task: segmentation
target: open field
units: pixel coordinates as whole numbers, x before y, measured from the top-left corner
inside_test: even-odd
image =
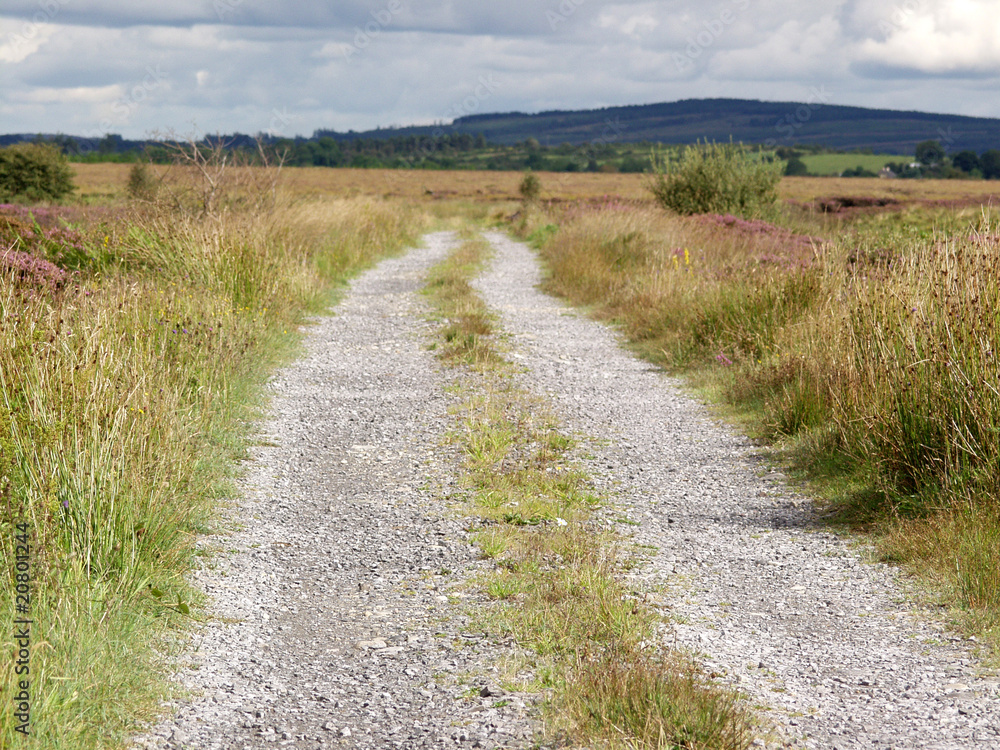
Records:
[[[890,199],[902,203],[935,202],[962,205],[977,203],[1000,202],[1000,182],[976,180],[914,180],[867,178],[807,177],[784,177],[779,185],[778,191],[780,199],[806,202],[843,196],[859,196]]]
[[[859,166],[876,173],[888,163],[908,163],[914,160],[912,155],[860,154],[807,154],[800,157],[808,168],[810,174],[819,176],[838,175],[846,169],[852,169]]]
[[[374,195],[423,200],[460,199],[487,202],[516,200],[523,173],[517,172],[344,169],[307,167],[283,169],[281,183],[293,196]],[[1000,204],[1000,182],[965,180],[885,180],[873,178],[786,177],[778,184],[781,199],[803,202],[842,196],[863,196],[892,199],[904,203],[919,201],[944,201],[964,204],[993,201]],[[629,200],[649,200],[645,177],[638,174],[549,173],[537,173],[543,185],[543,198],[561,200],[592,200],[613,196]],[[131,165],[104,163],[100,164],[72,164],[79,193],[86,198],[106,200],[123,194]]]
[[[523,177],[521,172],[406,170],[305,167],[293,167],[282,170],[281,184],[293,196],[369,195],[395,197],[418,200],[462,199],[488,202],[518,199],[518,184]],[[565,200],[581,198],[595,199],[610,195],[633,199],[646,199],[642,174],[538,173],[544,187],[544,197]],[[106,199],[123,194],[131,165],[110,163],[92,164],[72,164],[80,194],[93,199]]]

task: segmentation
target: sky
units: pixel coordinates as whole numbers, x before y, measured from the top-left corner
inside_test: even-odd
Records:
[[[720,97],[859,106],[1000,117],[1000,0],[674,0],[667,2],[608,2],[593,0],[158,0],[4,0],[0,12],[0,133],[63,133],[81,136],[122,135],[127,138],[239,132],[280,136],[311,135],[316,129],[359,130],[396,125],[446,123],[462,115],[491,112],[575,109]]]

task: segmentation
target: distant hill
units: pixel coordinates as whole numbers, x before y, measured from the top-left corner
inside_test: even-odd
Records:
[[[928,140],[940,141],[948,153],[970,150],[977,153],[1000,148],[1000,119],[820,104],[729,99],[692,99],[674,102],[585,110],[530,113],[516,112],[468,115],[448,124],[383,128],[361,132],[316,130],[310,138],[299,136],[293,139],[266,138],[303,147],[326,139],[360,148],[361,141],[369,144],[361,150],[402,154],[421,148],[427,138],[447,141],[450,147],[481,149],[486,143],[508,147],[534,137],[542,146],[647,143],[680,144],[702,140],[729,141],[776,146],[811,145],[846,151],[866,149],[885,154],[913,155],[916,143]],[[154,142],[126,140],[112,133],[101,138],[60,135],[13,134],[0,136],[0,146],[38,138],[55,143],[71,154],[120,154],[137,151]],[[254,148],[253,138],[246,135],[225,136],[230,145]],[[391,143],[387,149],[375,148],[372,143]]]
[[[877,109],[836,105],[730,99],[694,99],[675,102],[572,111],[551,111],[532,114],[519,112],[471,115],[459,118],[449,125],[385,128],[363,132],[317,131],[316,136],[328,136],[339,140],[456,133],[481,134],[492,143],[509,145],[533,137],[544,145],[579,144],[591,141],[689,143],[703,139],[789,146],[796,144],[814,144],[844,150],[869,148],[881,153],[912,154],[917,143],[927,140],[940,140],[948,152],[971,150],[978,153],[1000,147],[1000,119]]]

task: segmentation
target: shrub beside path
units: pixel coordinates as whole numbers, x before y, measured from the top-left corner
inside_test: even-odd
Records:
[[[624,350],[613,330],[582,317],[535,289],[541,277],[536,257],[528,248],[499,233],[488,235],[497,253],[492,268],[477,283],[486,304],[501,313],[501,327],[515,340],[533,390],[547,395],[566,428],[594,438],[588,468],[621,503],[612,516],[628,518],[618,529],[654,551],[648,564],[633,571],[635,587],[658,603],[671,624],[664,639],[696,654],[707,671],[738,686],[776,726],[774,746],[817,748],[933,748],[937,750],[1000,747],[1000,684],[996,676],[981,669],[972,644],[945,629],[905,600],[893,568],[864,561],[864,551],[823,529],[805,499],[794,494],[779,474],[768,471],[748,440],[715,420],[676,383]]]

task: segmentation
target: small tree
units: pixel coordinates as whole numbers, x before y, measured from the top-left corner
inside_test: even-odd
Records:
[[[981,165],[979,157],[974,151],[966,150],[953,155],[951,159],[953,166],[967,173],[971,173],[977,170],[981,170]]]
[[[143,201],[151,201],[155,199],[158,189],[158,182],[145,162],[137,162],[130,168],[126,190],[131,199]]]
[[[746,217],[756,217],[773,207],[777,200],[776,187],[782,176],[783,166],[780,161],[765,161],[760,154],[751,153],[743,145],[731,143],[725,144],[709,143],[685,146],[670,161],[654,154],[652,158],[652,176],[647,186],[661,206],[679,214],[718,213],[730,213]]]
[[[56,145],[41,143],[19,143],[0,150],[0,200],[5,201],[17,200],[32,201],[59,200],[73,191],[72,172],[67,160]]]
[[[533,203],[537,201],[541,193],[541,183],[539,179],[536,175],[529,171],[524,176],[519,185],[519,192],[525,203]]]
[[[981,168],[984,178],[989,179],[1000,179],[1000,150],[993,149],[985,152],[981,155],[980,160]]]
[[[945,151],[942,145],[937,141],[933,140],[929,140],[918,143],[915,148],[915,159],[921,163],[928,166],[938,164],[945,158]]]
[[[793,156],[788,161],[783,172],[787,176],[804,176],[808,175],[808,168],[804,161],[797,156]]]

